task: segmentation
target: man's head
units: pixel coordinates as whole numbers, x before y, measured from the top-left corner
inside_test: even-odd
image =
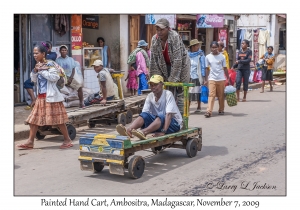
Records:
[[[153,75],[152,77],[151,75],[149,82],[148,82],[150,86],[151,91],[155,94],[157,94],[163,91],[163,83],[164,81],[162,76],[158,75]]]
[[[99,73],[103,68],[103,62],[100,60],[95,60],[93,64],[90,66],[93,66],[96,73]]]
[[[52,43],[50,41],[46,41],[46,43],[48,47],[48,54],[51,52],[52,48]]]
[[[104,45],[105,41],[103,37],[99,37],[97,38],[97,42],[99,46],[100,47],[104,47]]]
[[[222,51],[224,47],[224,43],[222,41],[218,41],[218,46],[219,44],[218,51],[221,52],[222,52]]]
[[[136,46],[145,50],[147,49],[148,43],[146,41],[142,40],[141,39],[138,43],[138,46]]]
[[[191,52],[195,52],[199,51],[201,43],[202,42],[200,42],[196,39],[194,39],[190,41],[190,43],[189,47]]]
[[[169,25],[170,25],[168,20],[164,18],[162,18],[157,21],[155,27],[156,25],[156,30],[157,34],[160,39],[165,40],[168,38],[168,32],[170,28]]]
[[[61,57],[65,58],[67,56],[68,52],[68,47],[65,45],[61,45],[59,49],[59,51],[61,55]]]
[[[273,46],[268,46],[267,49],[267,50],[270,55],[273,51]]]

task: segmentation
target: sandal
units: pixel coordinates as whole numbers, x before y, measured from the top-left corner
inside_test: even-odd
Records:
[[[60,147],[60,149],[66,149],[74,146],[73,145],[72,143],[65,144],[63,143]]]
[[[16,145],[19,150],[24,150],[33,149],[33,145],[21,144],[17,144],[19,145]]]
[[[132,132],[132,134],[139,138],[141,140],[146,140],[147,138],[142,131],[133,129]]]
[[[219,111],[219,115],[224,115],[224,111]]]
[[[195,114],[199,114],[203,111],[200,109],[198,109],[194,111]]]
[[[246,98],[245,100],[243,97],[242,102],[246,102]]]
[[[121,124],[118,124],[116,127],[117,132],[122,136],[129,136],[126,131],[126,127]]]
[[[211,113],[207,112],[203,115],[207,118],[211,117]]]

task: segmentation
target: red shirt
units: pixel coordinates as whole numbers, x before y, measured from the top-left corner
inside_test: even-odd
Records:
[[[168,53],[168,45],[166,40],[165,47],[165,48],[162,52],[163,55],[166,63],[167,65],[171,65],[170,59]],[[157,40],[158,39],[158,35],[156,35]]]
[[[168,53],[168,45],[166,41],[165,48],[162,52],[166,63],[167,65],[171,65],[170,60]]]

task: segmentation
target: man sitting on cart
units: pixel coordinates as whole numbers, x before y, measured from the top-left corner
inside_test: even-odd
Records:
[[[148,82],[150,86],[152,92],[147,96],[142,112],[139,116],[127,129],[122,125],[120,124],[116,127],[119,134],[121,135],[133,137],[132,135],[136,136],[141,139],[146,139],[147,134],[154,133],[153,137],[163,136],[163,135],[177,132],[183,127],[182,118],[172,92],[163,89],[164,82],[162,76],[158,75],[153,75]]]
[[[103,63],[101,60],[97,60],[91,65],[93,66],[95,71],[98,75],[97,76],[99,83],[100,88],[100,92],[102,95],[102,97],[100,103],[101,104],[105,105],[107,101],[115,99],[114,98],[115,93],[114,88],[114,83],[112,77],[110,73],[110,69],[106,68],[103,67]],[[112,68],[111,70],[113,71]]]

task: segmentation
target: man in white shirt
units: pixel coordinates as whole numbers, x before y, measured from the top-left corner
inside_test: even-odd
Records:
[[[177,132],[183,127],[182,118],[173,95],[172,92],[163,89],[163,77],[159,75],[152,75],[149,81],[150,87],[152,92],[147,96],[142,112],[139,116],[127,129],[122,125],[120,124],[116,127],[119,134],[132,137],[132,134],[136,136],[141,139],[146,139],[147,134],[155,132],[154,137],[163,136],[163,135]],[[136,130],[140,128],[140,130]]]
[[[98,77],[100,88],[100,93],[102,93],[103,98],[100,103],[105,105],[108,99],[109,100],[113,100],[114,98],[115,93],[114,88],[114,83],[110,73],[109,69],[105,68],[103,68],[103,63],[101,60],[97,60],[91,65],[93,66],[96,73],[98,73],[97,77]]]

